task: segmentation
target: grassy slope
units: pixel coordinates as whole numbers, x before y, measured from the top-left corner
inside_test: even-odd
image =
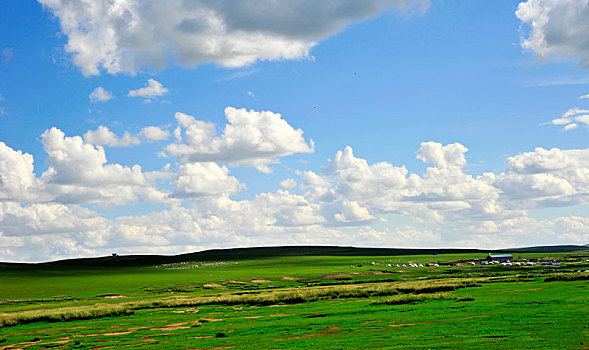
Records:
[[[279,288],[328,288],[333,284],[367,283],[380,286],[387,281],[411,282],[438,283],[449,278],[467,279],[488,276],[506,276],[523,275],[528,282],[486,283],[479,287],[446,292],[453,297],[472,297],[475,301],[436,300],[407,305],[388,305],[380,303],[392,297],[380,297],[327,300],[283,306],[229,305],[214,305],[137,309],[134,315],[56,323],[36,323],[0,329],[0,345],[21,344],[39,337],[28,348],[39,348],[54,345],[82,348],[127,344],[136,346],[160,348],[233,346],[244,347],[308,347],[339,348],[376,346],[397,348],[418,347],[428,348],[483,347],[494,344],[509,348],[582,348],[588,343],[586,319],[588,314],[587,280],[544,282],[542,276],[589,267],[584,260],[557,268],[539,267],[502,268],[498,267],[453,267],[434,269],[392,269],[393,273],[384,273],[385,266],[370,266],[369,262],[392,263],[447,261],[481,257],[481,253],[399,256],[339,256],[335,255],[267,257],[220,259],[215,262],[209,257],[202,262],[155,267],[151,266],[86,267],[63,264],[14,265],[0,271],[0,313],[63,307],[128,303],[172,297],[198,297],[203,295],[242,292],[270,292]],[[515,256],[565,260],[571,257],[588,256],[584,253],[520,253]],[[107,299],[102,294],[122,294],[125,298]],[[361,268],[349,269],[352,264],[364,264]],[[221,332],[228,337],[213,337]]]

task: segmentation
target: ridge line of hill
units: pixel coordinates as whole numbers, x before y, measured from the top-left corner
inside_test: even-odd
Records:
[[[500,252],[507,253],[544,253],[571,252],[589,250],[589,245],[557,245],[555,246],[542,246],[488,250],[474,249],[450,248],[437,249],[433,248],[422,249],[412,248],[369,248],[342,246],[284,246],[213,249],[176,255],[128,255],[84,258],[70,259],[39,263],[0,263],[5,266],[20,266],[24,265],[46,267],[50,266],[91,267],[107,267],[122,266],[133,267],[148,266],[160,264],[196,261],[243,260],[282,256],[387,256],[410,255],[452,254],[465,253],[479,253],[483,254]]]

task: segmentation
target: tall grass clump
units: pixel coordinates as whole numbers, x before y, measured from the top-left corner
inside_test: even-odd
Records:
[[[74,307],[63,307],[48,309],[23,311],[7,313],[0,313],[0,327],[36,322],[53,322],[97,318],[131,314],[136,310],[175,307],[187,307],[203,305],[258,305],[295,304],[325,300],[352,298],[356,299],[389,296],[395,296],[405,292],[405,296],[399,296],[400,300],[424,300],[431,297],[427,296],[418,297],[423,294],[434,295],[430,298],[439,298],[434,293],[454,290],[467,287],[478,286],[477,280],[473,279],[468,280],[432,281],[411,281],[402,283],[354,284],[284,289],[279,289],[268,291],[258,291],[197,296],[176,296],[140,301],[126,302],[115,304],[105,304],[85,305]],[[407,295],[412,292],[412,296]]]
[[[544,279],[545,282],[558,281],[566,281],[585,280],[589,280],[589,273],[585,272],[575,272],[571,273],[566,273],[556,274],[548,277]]]
[[[3,327],[38,322],[59,322],[77,320],[91,319],[123,315],[130,315],[134,313],[127,305],[109,305],[99,304],[99,305],[76,307],[70,307],[40,310],[33,310],[10,313],[0,313],[0,328]]]
[[[411,304],[421,302],[439,300],[456,300],[457,297],[448,293],[436,293],[432,294],[408,294],[395,296],[389,299],[379,302],[374,303],[376,304],[396,305]]]

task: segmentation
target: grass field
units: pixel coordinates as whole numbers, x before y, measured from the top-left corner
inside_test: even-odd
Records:
[[[567,253],[513,253],[515,259],[540,259],[535,266],[468,265],[414,268],[393,266],[412,263],[459,262],[486,256],[479,252],[466,253],[376,256],[283,254],[225,255],[157,260],[150,266],[148,257],[132,260],[122,257],[113,257],[103,260],[72,261],[47,264],[0,264],[0,349],[39,349],[58,348],[95,349],[116,347],[169,349],[180,348],[202,349],[293,348],[319,348],[338,349],[359,348],[425,349],[434,348],[581,349],[589,349],[589,272],[589,251]],[[556,260],[562,264],[543,266],[539,262]]]

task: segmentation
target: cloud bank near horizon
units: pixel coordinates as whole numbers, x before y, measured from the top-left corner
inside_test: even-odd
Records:
[[[572,215],[540,220],[529,214],[536,209],[589,205],[589,149],[537,149],[508,157],[506,171],[473,176],[466,172],[468,149],[460,143],[446,144],[430,141],[421,143],[416,156],[428,166],[423,174],[412,173],[405,166],[383,161],[371,164],[356,155],[350,145],[337,152],[320,171],[300,170],[283,180],[276,192],[254,193],[250,199],[232,199],[248,185],[230,173],[233,167],[252,166],[268,170],[279,158],[312,151],[299,130],[294,129],[280,114],[227,107],[225,112],[229,122],[220,136],[215,135],[215,125],[181,113],[176,113],[176,140],[166,144],[167,134],[157,127],[144,132],[160,142],[171,163],[157,171],[146,171],[138,164],[130,166],[107,162],[105,147],[116,147],[123,139],[113,134],[116,142],[96,142],[100,133],[70,136],[55,127],[45,131],[40,138],[47,156],[48,169],[39,175],[34,174],[34,157],[0,142],[0,254],[9,260],[34,261],[81,256],[102,255],[114,250],[123,253],[176,253],[203,248],[296,244],[357,244],[358,238],[372,246],[432,247],[437,246],[503,247],[521,245],[528,241],[554,243],[586,243],[589,239],[589,219]],[[133,205],[160,205],[149,213],[108,218],[101,214],[101,210]],[[191,152],[173,151],[185,145]],[[113,139],[109,133],[104,133],[106,141]],[[261,125],[275,126],[262,131]]]

